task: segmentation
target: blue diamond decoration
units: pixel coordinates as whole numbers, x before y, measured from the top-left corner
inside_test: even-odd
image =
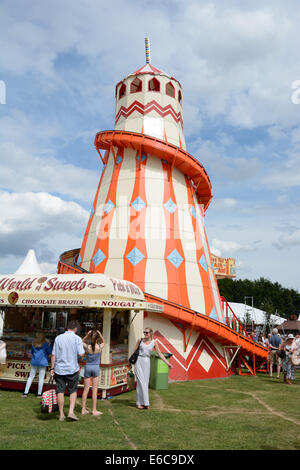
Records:
[[[98,250],[92,259],[94,263],[95,267],[97,267],[106,257],[102,251],[103,250],[98,249]]]
[[[183,260],[182,256],[179,253],[176,249],[174,249],[167,258],[177,269],[181,264]]]
[[[126,256],[128,260],[132,263],[133,266],[136,266],[144,257],[144,256],[136,247]]]
[[[190,210],[191,213],[194,218],[196,219],[197,215],[196,216],[196,211],[195,206],[192,206]]]
[[[203,269],[207,272],[207,265],[206,260],[204,255],[204,253],[199,261],[199,263]]]
[[[79,253],[77,260],[77,264],[80,265],[82,261],[80,254]]]
[[[173,202],[171,198],[164,204],[164,206],[170,213],[174,213],[176,211],[177,207],[175,203]]]
[[[116,163],[119,164],[122,160],[122,158],[119,154],[116,159]]]
[[[216,313],[215,308],[214,306],[209,316],[211,318],[215,320],[219,321],[219,320]]]
[[[142,151],[142,155],[141,156],[139,155],[137,156],[137,160],[143,162],[145,161],[147,157],[146,156]]]
[[[107,214],[115,207],[114,203],[110,200],[105,204],[104,208],[104,212]]]
[[[95,212],[94,208],[93,206],[90,212],[90,217],[92,217],[93,216]]]
[[[145,205],[145,201],[144,203],[143,199],[138,196],[132,203],[131,205],[138,211],[140,211]]]

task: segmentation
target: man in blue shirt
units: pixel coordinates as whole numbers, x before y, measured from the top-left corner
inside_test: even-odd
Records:
[[[280,374],[281,360],[277,353],[282,342],[280,336],[278,335],[278,331],[275,327],[272,332],[272,335],[269,341],[270,353],[270,377],[272,377],[273,369],[273,365],[277,364],[277,378],[280,378]]]
[[[70,321],[67,326],[67,331],[64,333],[56,337],[53,347],[51,358],[51,367],[50,371],[51,375],[55,377],[58,406],[60,414],[59,419],[61,421],[65,420],[64,409],[64,394],[66,386],[67,386],[70,396],[70,400],[68,418],[76,422],[78,419],[74,413],[74,409],[77,397],[78,377],[79,368],[78,357],[83,357],[85,351],[83,347],[82,340],[76,333],[79,327],[78,323],[74,321]]]

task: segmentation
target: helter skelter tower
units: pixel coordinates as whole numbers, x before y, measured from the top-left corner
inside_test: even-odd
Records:
[[[62,254],[58,266],[58,273],[102,273],[116,278],[131,281],[142,289],[148,304],[144,313],[144,324],[152,328],[163,350],[173,353],[172,361],[175,368],[170,370],[170,378],[180,380],[232,376],[232,361],[238,356],[239,364],[244,361],[243,356],[255,355],[257,359],[266,361],[268,353],[266,349],[251,340],[234,317],[230,320],[227,306],[223,309],[212,265],[211,256],[204,225],[204,215],[212,197],[210,180],[204,168],[199,161],[187,152],[183,133],[182,88],[177,80],[151,65],[149,43],[146,37],[146,64],[116,85],[116,106],[115,129],[96,133],[95,144],[103,165],[101,176],[80,250],[70,250]]]
[[[146,40],[146,65],[122,80],[116,87],[116,107],[115,130],[99,132],[96,136],[95,143],[104,166],[80,253],[78,264],[89,272],[104,273],[132,281],[144,291],[175,302],[206,314],[218,320],[223,321],[217,284],[211,264],[210,253],[204,226],[204,214],[212,197],[209,177],[200,162],[187,153],[183,131],[182,102],[182,89],[179,82],[151,65],[148,45]]]
[[[226,353],[222,346],[236,340],[226,326],[204,225],[204,215],[212,197],[210,179],[199,161],[187,152],[183,131],[182,88],[177,80],[151,65],[148,37],[146,40],[146,64],[116,85],[116,113],[114,130],[99,132],[95,138],[95,145],[103,165],[101,176],[79,254],[74,250],[65,253],[70,262],[59,263],[58,272],[76,272],[80,269],[92,273],[101,273],[133,282],[143,290],[146,300],[163,306],[161,313],[145,312],[147,326],[152,327],[164,350],[172,353],[175,368],[170,371],[170,379],[194,379],[232,375],[233,371],[227,366]]]
[[[210,251],[204,225],[204,214],[212,198],[211,185],[208,175],[199,161],[187,152],[183,130],[182,87],[177,80],[151,65],[149,43],[146,37],[146,64],[135,72],[129,75],[116,85],[116,113],[114,130],[100,132],[96,135],[95,144],[103,164],[103,169],[77,262],[80,267],[91,273],[102,273],[133,282],[146,293],[188,308],[224,323],[220,298],[211,260]],[[179,351],[182,340],[182,325],[155,316],[147,320],[153,323],[154,329],[163,341],[179,353],[184,364],[180,377],[188,377],[186,356],[194,351],[195,342],[199,341],[199,334],[194,332],[189,346]],[[214,349],[216,356],[221,355],[217,345],[210,343],[203,361],[207,367],[211,363]]]

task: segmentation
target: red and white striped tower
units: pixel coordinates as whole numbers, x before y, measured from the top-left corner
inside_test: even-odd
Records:
[[[77,262],[79,266],[92,273],[102,273],[133,282],[145,292],[189,308],[224,323],[219,293],[212,265],[210,251],[204,225],[204,214],[212,197],[210,180],[205,170],[198,160],[187,153],[183,129],[182,98],[182,87],[176,79],[161,71],[151,65],[149,43],[146,37],[146,65],[124,78],[116,87],[116,117],[114,130],[99,132],[95,138],[95,144],[103,164],[103,169]]]

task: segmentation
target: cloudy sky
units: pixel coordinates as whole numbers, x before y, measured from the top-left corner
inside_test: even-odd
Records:
[[[150,36],[152,64],[178,79],[183,86],[184,128],[188,151],[200,160],[209,174],[213,189],[213,200],[206,214],[206,227],[212,251],[219,255],[236,258],[238,278],[256,279],[262,276],[288,287],[300,290],[298,267],[300,256],[300,76],[299,43],[300,5],[298,0],[225,0],[116,0],[112,2],[96,0],[0,0],[0,273],[13,273],[20,265],[29,248],[35,248],[38,260],[46,271],[54,272],[59,254],[66,250],[80,246],[100,174],[100,161],[93,144],[96,131],[114,128],[115,84],[145,63],[144,36]]]

